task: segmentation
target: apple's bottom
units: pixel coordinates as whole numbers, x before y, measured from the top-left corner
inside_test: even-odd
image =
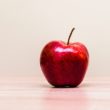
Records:
[[[78,85],[53,85],[53,88],[74,88],[78,87]]]

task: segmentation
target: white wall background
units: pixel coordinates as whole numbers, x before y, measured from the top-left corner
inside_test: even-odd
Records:
[[[109,66],[110,60],[110,17],[110,0],[0,0],[0,74],[41,74],[39,63],[39,56],[42,48],[48,41],[56,39],[57,40],[62,40],[66,41],[69,33],[72,27],[76,27],[73,37],[70,41],[78,41],[82,42],[88,47],[90,54],[90,63],[89,68],[87,74],[90,75],[109,75],[110,71],[110,64]]]

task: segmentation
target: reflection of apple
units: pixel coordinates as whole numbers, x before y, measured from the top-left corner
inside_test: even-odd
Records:
[[[43,49],[41,54],[40,61],[41,68],[45,76],[49,83],[57,87],[60,87],[71,86],[75,87],[80,84],[83,79],[85,75],[88,64],[89,56],[87,49],[84,45],[78,42],[73,43],[69,43],[70,38],[75,28],[73,28],[69,36],[67,44],[62,41],[53,41],[48,43]]]
[[[66,89],[50,88],[45,88],[44,92],[43,90],[42,92],[40,100],[41,105],[42,104],[39,109],[42,110],[67,110],[67,109],[74,110],[89,110],[91,107],[91,102],[90,98],[84,88],[75,88],[77,89],[73,88],[75,89],[70,88]]]

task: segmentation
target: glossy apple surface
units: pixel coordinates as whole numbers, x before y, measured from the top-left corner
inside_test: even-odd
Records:
[[[46,78],[49,83],[56,87],[67,87],[65,86],[75,87],[79,85],[82,81],[85,75],[88,65],[89,56],[87,48],[82,44],[77,42],[73,43],[71,43],[67,44],[62,41],[51,41],[53,42],[49,42],[43,49],[41,53],[40,60],[40,62],[41,68]]]

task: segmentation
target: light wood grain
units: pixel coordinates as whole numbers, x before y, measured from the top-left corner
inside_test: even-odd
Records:
[[[54,88],[48,84],[44,78],[36,76],[1,76],[0,79],[0,110],[68,110],[110,110],[110,78],[108,77],[100,77],[86,78],[80,86],[76,88]]]

